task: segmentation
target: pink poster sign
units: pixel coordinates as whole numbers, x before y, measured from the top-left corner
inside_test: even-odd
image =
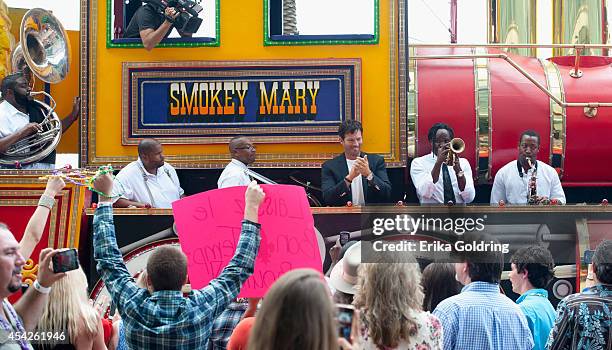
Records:
[[[271,284],[284,273],[295,268],[311,268],[322,271],[319,249],[314,229],[314,221],[304,189],[298,186],[284,185],[261,185],[266,195],[259,209],[260,234],[262,238],[256,261],[254,274],[244,283],[239,297],[262,297]],[[188,259],[188,273],[192,288],[199,289],[205,286],[222,272],[233,256],[240,236],[241,224],[244,214],[244,194],[247,187],[231,187],[231,188],[212,190],[185,198],[173,203],[173,212],[181,246]]]

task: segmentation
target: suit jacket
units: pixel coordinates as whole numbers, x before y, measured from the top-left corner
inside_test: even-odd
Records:
[[[345,155],[343,154],[325,162],[322,167],[322,189],[323,199],[326,205],[331,206],[344,206],[348,201],[352,201],[352,193],[350,187],[347,186],[344,179],[349,173]],[[375,154],[367,154],[369,167],[373,174],[372,182],[362,177],[363,192],[366,204],[375,203],[382,203],[389,202],[391,191],[391,184],[388,177],[384,160],[382,157]]]

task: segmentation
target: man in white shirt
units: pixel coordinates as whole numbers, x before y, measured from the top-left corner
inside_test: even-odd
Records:
[[[22,73],[14,73],[4,78],[0,86],[0,90],[5,99],[0,104],[0,155],[8,150],[12,145],[21,140],[42,130],[40,124],[44,119],[44,114],[42,109],[34,102],[27,79]],[[21,169],[53,169],[55,166],[55,158],[56,154],[53,150],[48,156],[36,163],[20,165]],[[78,118],[80,114],[80,101],[78,97],[74,101],[73,109],[71,113],[61,121],[62,127],[62,132],[66,131]],[[9,168],[15,168],[14,165]]]
[[[435,123],[428,132],[428,139],[433,147],[431,153],[413,160],[410,167],[411,178],[421,204],[456,204],[471,203],[475,197],[475,190],[472,175],[471,167],[467,159],[455,156],[453,166],[445,165],[450,149],[450,142],[454,137],[453,128],[443,123]]]
[[[229,148],[232,159],[225,167],[218,180],[218,188],[223,188],[237,186],[248,186],[251,180],[247,174],[247,166],[255,162],[256,156],[256,148],[253,144],[250,139],[244,136],[236,136],[229,141]]]
[[[350,202],[355,206],[373,203],[385,203],[390,201],[391,193],[391,184],[388,177],[383,157],[375,154],[367,154],[361,151],[363,129],[360,122],[348,119],[341,124],[338,131],[340,142],[344,149],[344,153],[324,163],[322,167],[322,180],[321,184],[323,197],[325,204],[331,206],[343,206]]]
[[[182,189],[175,169],[169,164],[164,162],[162,145],[156,139],[143,139],[138,146],[139,158],[122,169],[115,178],[113,196],[116,196],[114,200],[114,207],[131,207],[144,208],[148,207],[159,208],[171,208],[171,204],[182,197],[185,193]]]
[[[490,204],[500,204],[500,200],[505,204],[514,204],[518,205],[546,203],[550,200],[554,200],[561,204],[565,204],[566,200],[564,192],[558,175],[555,169],[543,162],[537,160],[537,156],[540,144],[540,137],[538,133],[532,130],[527,130],[521,134],[518,150],[518,159],[510,162],[501,168],[497,173],[495,177],[490,200]],[[535,196],[530,195],[530,189],[535,176]]]

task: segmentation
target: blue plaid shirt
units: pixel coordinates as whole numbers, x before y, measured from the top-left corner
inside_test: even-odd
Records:
[[[249,305],[247,300],[243,302],[232,302],[214,321],[208,343],[207,350],[225,350],[230,337],[235,328],[241,320]]]
[[[499,284],[477,281],[466,285],[459,294],[442,301],[432,313],[439,318],[442,324],[444,332],[444,350],[451,350],[455,349],[460,350],[470,349],[487,350],[529,350],[533,348],[534,344],[526,319],[518,306],[511,299],[500,293]]]
[[[117,306],[124,323],[128,345],[132,349],[204,349],[211,332],[213,321],[229,304],[237,296],[244,281],[253,273],[254,265],[260,242],[259,225],[246,220],[242,221],[242,229],[235,255],[219,276],[203,289],[192,291],[185,298],[180,291],[161,290],[150,294],[147,290],[137,287],[132,277],[126,268],[116,242],[112,210],[111,206],[102,206],[97,208],[94,218],[94,256],[97,262],[97,269],[105,283],[113,300]]]

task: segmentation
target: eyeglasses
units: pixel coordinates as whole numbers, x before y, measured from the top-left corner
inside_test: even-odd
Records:
[[[236,147],[236,149],[241,149],[252,150],[256,150],[256,146],[252,145],[248,145],[246,146]]]

